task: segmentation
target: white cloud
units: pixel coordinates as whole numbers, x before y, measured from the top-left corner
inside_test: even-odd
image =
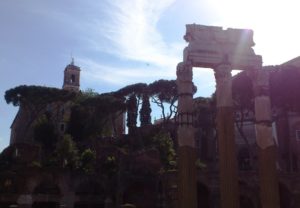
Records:
[[[130,0],[126,1],[120,0],[115,1],[109,1],[103,10],[105,13],[105,19],[95,18],[84,26],[90,33],[85,38],[93,48],[101,52],[110,54],[128,63],[139,63],[138,65],[145,63],[145,66],[137,67],[129,67],[122,64],[99,63],[96,59],[81,57],[79,63],[84,71],[82,75],[84,79],[94,81],[99,80],[104,81],[110,84],[118,85],[122,85],[134,82],[147,82],[159,79],[172,79],[176,78],[176,66],[182,59],[182,51],[186,44],[184,41],[177,43],[170,43],[165,41],[157,28],[157,24],[164,13],[176,0],[155,0],[151,1],[145,0]]]
[[[158,22],[175,0],[120,0],[95,2],[91,0],[83,3],[78,2],[69,7],[62,9],[55,3],[48,3],[44,4],[37,1],[35,6],[24,4],[23,6],[27,12],[54,25],[58,29],[62,28],[66,36],[74,36],[78,43],[75,48],[69,49],[74,52],[76,60],[83,70],[82,77],[90,80],[100,80],[109,83],[122,85],[134,80],[139,81],[139,79],[146,80],[166,78],[166,79],[175,77],[177,63],[182,60],[182,51],[185,45],[184,40],[177,43],[166,41],[163,38],[157,27]],[[104,64],[96,57],[104,54],[107,58]],[[129,68],[128,65],[141,65],[145,63],[145,67],[139,67]],[[115,59],[123,61],[120,65],[116,63]],[[80,51],[81,55],[77,55],[76,50]],[[78,11],[81,11],[82,15],[78,15]],[[82,51],[87,52],[83,55]]]
[[[144,67],[118,67],[101,64],[90,59],[78,59],[77,62],[81,67],[83,71],[82,78],[88,81],[95,82],[100,81],[119,86],[121,86],[132,83],[143,82],[151,82],[155,80],[163,78],[166,79],[175,79],[175,70],[162,70],[158,67],[147,65]]]
[[[176,64],[180,61],[179,48],[181,52],[184,44],[169,44],[165,42],[157,29],[157,23],[167,8],[171,6],[174,0],[154,0],[150,1],[146,0],[134,0],[128,1],[119,0],[115,1],[110,1],[110,8],[106,11],[110,21],[99,23],[99,34],[102,34],[110,43],[106,50],[122,58],[135,61],[139,61],[154,64],[160,67],[172,67],[175,71]]]

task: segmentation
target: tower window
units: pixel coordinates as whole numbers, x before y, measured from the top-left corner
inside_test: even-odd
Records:
[[[73,73],[71,76],[71,81],[70,79],[71,83],[75,83],[75,75]]]

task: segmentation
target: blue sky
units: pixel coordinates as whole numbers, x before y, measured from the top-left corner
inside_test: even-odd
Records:
[[[72,53],[76,64],[81,67],[81,89],[91,88],[98,92],[113,91],[126,85],[138,82],[151,82],[158,79],[175,79],[176,66],[182,59],[182,51],[186,44],[182,37],[185,32],[185,24],[193,23],[238,28],[249,28],[254,29],[255,50],[257,54],[263,55],[264,65],[279,64],[300,55],[299,2],[290,0],[255,0],[249,1],[233,0],[112,0],[4,0],[0,0],[0,146],[0,150],[9,145],[10,125],[18,109],[7,104],[3,98],[5,90],[23,84],[48,86],[61,88],[62,84],[64,67],[70,62]],[[208,69],[194,70],[194,78],[200,96],[209,96],[214,90],[214,80],[212,71]]]

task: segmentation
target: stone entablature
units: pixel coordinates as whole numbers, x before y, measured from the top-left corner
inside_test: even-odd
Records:
[[[232,69],[238,69],[242,70],[260,67],[262,64],[262,57],[255,54],[252,48],[255,45],[253,41],[253,31],[245,29],[235,29],[229,28],[225,30],[220,27],[216,27],[193,24],[188,24],[190,25],[186,25],[186,33],[184,38],[189,44],[184,50],[184,62],[188,63],[191,62],[194,67],[200,67],[215,68],[221,63],[230,63]]]

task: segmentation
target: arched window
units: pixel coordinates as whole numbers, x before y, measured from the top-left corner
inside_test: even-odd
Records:
[[[70,83],[75,83],[75,75],[73,74],[71,74],[71,78]]]

